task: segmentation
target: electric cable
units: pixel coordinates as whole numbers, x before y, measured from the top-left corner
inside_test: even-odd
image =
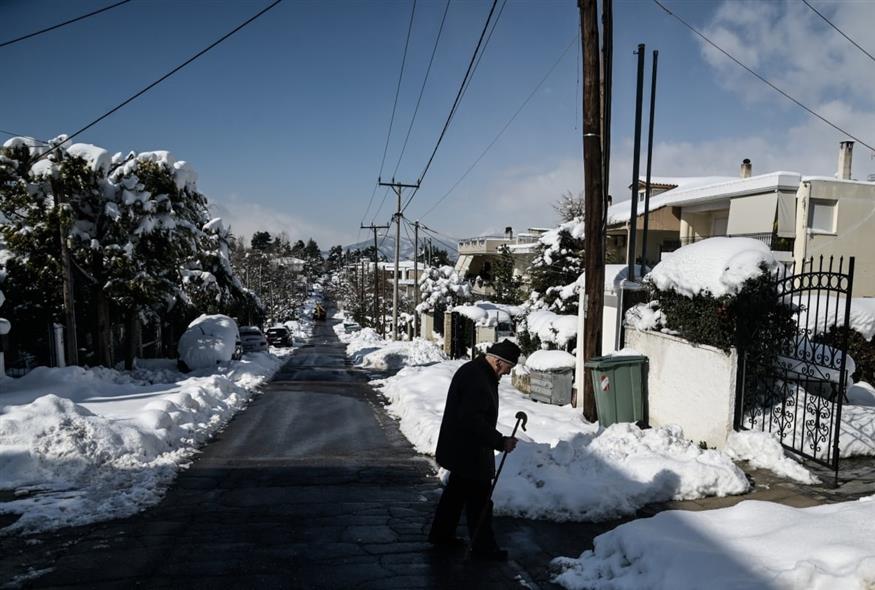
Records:
[[[533,89],[515,112],[498,133],[463,174],[437,202],[423,214],[419,216],[420,220],[424,218],[446,199],[479,163],[482,159],[501,137],[527,105],[561,62],[575,43],[577,39],[576,33],[575,36],[563,51],[547,72]]]
[[[462,98],[464,98],[471,81],[478,68],[481,61],[488,47],[490,41],[503,11],[507,4],[507,0],[504,0],[498,11],[485,40],[472,70],[471,75],[468,80],[462,93]]]
[[[460,99],[473,68],[475,61],[488,29],[497,4],[498,0],[493,0],[490,10],[465,74],[449,114],[436,143],[431,155],[418,179],[418,183],[421,183],[428,171],[439,148],[460,101]],[[419,189],[418,187],[412,191],[405,204],[402,208],[402,212],[406,209],[417,193]]]
[[[829,25],[834,29],[853,45],[856,47],[868,57],[875,62],[875,57],[845,33],[837,26],[833,23],[824,15],[815,8],[806,0],[801,1],[807,6]]]
[[[393,172],[394,177],[399,168],[408,143],[426,86],[444,26],[450,3],[450,0],[447,1],[439,28],[423,81],[416,104],[401,150],[399,157]]]
[[[394,100],[393,107],[382,159],[381,162],[379,177],[382,177],[382,173],[386,158],[397,107],[398,99],[403,76],[408,48],[411,35],[415,12],[416,4],[416,0],[414,0],[410,17],[406,39],[402,56],[402,61]]]
[[[679,16],[673,13],[658,0],[651,0],[668,14],[677,20],[705,41],[758,79],[789,100],[812,115],[836,130],[860,143],[871,150],[875,151],[875,148],[832,122],[810,108],[789,94],[749,67],[707,37]]]
[[[283,0],[274,0],[273,2],[245,21],[206,47],[147,86],[69,136],[68,141],[72,139],[111,115],[173,75],[180,70],[211,50],[279,4]],[[41,159],[50,154],[58,148],[60,144],[48,150],[36,158]]]
[[[101,13],[131,1],[132,0],[122,0],[116,3],[80,16],[60,23],[16,38],[0,43],[0,48],[34,37],[39,35],[62,27]]]
[[[0,133],[7,135],[11,137],[21,137],[32,140],[47,146],[51,144],[46,141],[24,134],[15,133],[7,130],[0,129]]]

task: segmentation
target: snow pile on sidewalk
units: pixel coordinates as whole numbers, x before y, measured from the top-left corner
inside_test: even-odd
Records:
[[[870,588],[875,580],[875,529],[870,525],[875,516],[875,504],[870,497],[857,501],[800,509],[767,502],[745,501],[730,508],[700,512],[666,511],[651,518],[632,521],[597,537],[592,551],[586,551],[577,559],[565,557],[554,559],[553,566],[562,571],[552,580],[567,589],[605,589],[638,588],[676,590],[763,588],[808,590],[824,590]]]
[[[681,248],[655,266],[647,276],[659,290],[676,292],[690,297],[707,292],[716,298],[726,295],[734,295],[739,292],[744,282],[761,275],[763,265],[768,269],[773,269],[778,265],[768,246],[757,240],[750,238],[714,237],[690,244]]]
[[[446,360],[446,356],[441,349],[431,342],[418,338],[408,341],[399,341],[383,340],[372,328],[365,328],[351,335],[346,335],[347,347],[347,354],[356,366],[381,371],[388,371],[397,370],[407,366],[426,365]]]
[[[643,431],[630,424],[618,424],[600,431],[597,425],[586,423],[578,409],[537,403],[524,396],[504,380],[499,384],[500,408],[498,429],[507,434],[513,430],[516,411],[525,411],[529,417],[527,432],[518,431],[519,446],[508,458],[494,496],[496,513],[554,520],[603,520],[630,514],[649,502],[743,493],[749,488],[744,475],[725,454],[711,450],[703,450],[686,440],[678,427],[663,427]],[[464,361],[449,361],[427,367],[407,367],[393,377],[374,382],[390,402],[388,412],[400,420],[401,431],[421,453],[434,454],[448,387],[454,373]]]
[[[0,504],[0,513],[20,514],[22,517],[4,530],[32,532],[128,516],[158,502],[179,469],[190,462],[197,448],[245,406],[257,387],[278,370],[282,359],[259,352],[217,367],[184,375],[167,367],[141,368],[129,374],[105,368],[38,368],[20,379],[4,381],[0,407],[0,489],[15,490],[16,499]]]
[[[728,437],[725,452],[736,461],[748,461],[752,467],[769,470],[778,475],[806,484],[813,484],[821,482],[803,466],[791,457],[786,456],[778,438],[766,432],[752,431],[732,432]]]

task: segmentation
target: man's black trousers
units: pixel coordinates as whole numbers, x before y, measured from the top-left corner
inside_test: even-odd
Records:
[[[443,491],[437,507],[428,540],[434,543],[445,542],[455,537],[455,532],[463,509],[465,509],[467,525],[470,537],[474,535],[483,510],[487,510],[476,539],[470,539],[473,551],[493,552],[497,547],[492,526],[492,504],[490,500],[491,481],[465,478],[451,473],[446,487]]]

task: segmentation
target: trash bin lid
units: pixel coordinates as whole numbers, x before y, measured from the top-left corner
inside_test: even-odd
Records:
[[[631,364],[640,364],[648,362],[648,357],[641,355],[606,355],[608,356],[594,357],[583,365],[587,368],[594,368],[598,369]]]

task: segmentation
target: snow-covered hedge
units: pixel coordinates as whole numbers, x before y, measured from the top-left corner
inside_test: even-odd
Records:
[[[627,312],[627,322],[638,329],[659,329],[678,335],[691,342],[710,345],[726,350],[734,346],[743,348],[756,357],[773,356],[779,344],[791,336],[795,329],[792,309],[781,302],[771,278],[778,265],[769,248],[757,240],[746,238],[711,238],[685,246],[658,264],[644,279],[651,292],[651,301]]]

